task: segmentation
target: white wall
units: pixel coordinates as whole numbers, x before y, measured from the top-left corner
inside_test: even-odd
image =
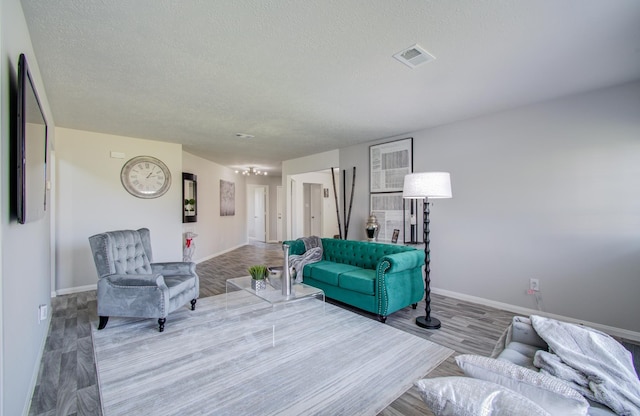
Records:
[[[246,244],[246,206],[245,177],[241,175],[236,175],[233,170],[186,152],[182,152],[182,161],[183,171],[197,175],[198,208],[198,217],[197,222],[183,224],[182,228],[184,232],[191,231],[199,235],[195,238],[196,250],[192,261],[199,262],[215,255]],[[235,183],[235,216],[220,216],[220,179]]]
[[[38,323],[37,316],[38,304],[50,305],[51,281],[51,218],[52,212],[49,195],[49,208],[43,219],[22,225],[17,223],[13,202],[10,192],[15,178],[11,175],[13,155],[9,144],[15,135],[15,116],[17,81],[17,66],[20,53],[25,53],[50,129],[48,137],[51,146],[55,140],[54,123],[21,6],[19,0],[3,0],[0,4],[0,35],[2,47],[0,55],[1,100],[1,132],[0,165],[1,179],[0,268],[0,415],[15,415],[26,414],[37,376],[43,344],[47,334],[49,320]]]
[[[634,83],[407,134],[340,150],[340,165],[357,165],[359,171],[368,172],[368,145],[408,137],[414,137],[414,172],[445,170],[451,172],[453,199],[435,201],[430,217],[432,288],[530,309],[537,309],[534,297],[526,294],[530,277],[540,279],[543,310],[550,313],[640,333],[640,301],[640,187],[640,83]],[[368,211],[367,181],[357,182],[352,218],[352,223],[365,222]]]
[[[182,145],[62,128],[56,128],[57,144],[57,227],[56,254],[57,258],[56,289],[59,294],[95,286],[98,278],[88,242],[88,236],[109,230],[150,228],[154,261],[182,261]],[[153,156],[163,161],[172,173],[172,183],[168,192],[159,198],[151,199],[140,199],[128,193],[121,184],[120,173],[125,162],[135,156],[141,155]],[[110,157],[112,151],[126,154],[124,159]]]

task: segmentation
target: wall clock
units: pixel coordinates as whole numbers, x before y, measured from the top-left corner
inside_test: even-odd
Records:
[[[160,160],[156,158],[148,156],[138,156],[131,159],[125,163],[121,171],[121,182],[125,189],[131,194],[139,198],[149,199],[159,197],[166,193],[170,187],[171,183],[171,173],[165,164]]]

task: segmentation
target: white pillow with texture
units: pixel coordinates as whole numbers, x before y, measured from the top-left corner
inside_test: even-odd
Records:
[[[422,399],[436,416],[510,416],[516,415],[523,416],[551,416],[547,412],[530,400],[519,394],[494,383],[466,377],[451,376],[417,380],[414,384],[420,392]]]
[[[532,400],[549,413],[554,415],[577,416],[587,415],[589,404],[582,395],[558,378],[522,367],[507,361],[469,354],[464,354],[456,357],[456,362],[466,375],[478,379],[489,381],[503,386]]]

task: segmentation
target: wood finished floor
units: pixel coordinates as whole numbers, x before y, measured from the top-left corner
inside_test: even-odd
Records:
[[[101,415],[100,404],[91,333],[91,322],[97,322],[95,290],[52,298],[52,317],[29,413],[31,415]],[[513,318],[513,313],[438,295],[432,295],[432,315],[441,320],[442,328],[438,330],[425,330],[414,325],[415,318],[424,314],[424,301],[414,310],[409,307],[390,315],[386,324],[450,348],[456,352],[426,377],[462,374],[453,360],[456,355],[467,353],[490,355],[498,339]],[[225,293],[225,282],[227,278],[245,275],[248,266],[255,264],[279,265],[282,261],[282,252],[279,244],[252,243],[199,264],[196,268],[200,278],[200,298]],[[433,415],[425,406],[415,388],[412,388],[380,413],[381,416],[394,416]],[[332,302],[374,320],[373,316],[338,303]],[[634,359],[640,358],[639,347],[634,347]],[[171,325],[170,314],[166,325]]]

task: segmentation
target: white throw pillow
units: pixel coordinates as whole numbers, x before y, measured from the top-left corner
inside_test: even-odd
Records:
[[[420,392],[422,398],[436,416],[511,416],[515,415],[524,416],[551,416],[547,412],[530,400],[521,395],[494,383],[466,377],[460,377],[452,376],[418,380],[414,384]]]
[[[540,373],[527,368],[516,365],[510,362],[476,355],[465,354],[456,357],[457,364],[468,376],[498,384],[518,393],[532,400],[549,413],[554,415],[573,416],[587,415],[589,405],[585,398],[563,381],[550,375]]]

